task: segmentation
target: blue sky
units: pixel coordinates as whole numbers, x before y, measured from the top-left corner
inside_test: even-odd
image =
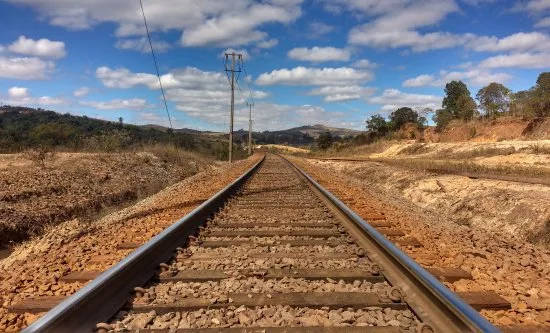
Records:
[[[243,73],[239,80],[241,90],[236,90],[236,128],[247,128],[248,115],[246,101],[250,101],[249,85],[255,100],[254,116],[255,128],[259,130],[273,130],[318,123],[334,126],[362,129],[366,118],[375,113],[387,114],[402,105],[420,109],[440,107],[445,83],[454,79],[465,80],[473,95],[489,82],[502,82],[514,91],[531,88],[539,73],[550,69],[550,0],[509,1],[489,0],[266,0],[143,0],[174,125],[180,127],[226,131],[229,118],[229,83],[225,74],[223,53],[230,49],[243,53],[247,77]],[[0,31],[0,99],[4,104],[25,105],[113,120],[123,117],[127,123],[168,125],[167,118],[145,32],[138,0],[0,0],[2,27]]]

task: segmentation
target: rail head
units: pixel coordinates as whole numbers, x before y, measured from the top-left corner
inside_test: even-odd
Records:
[[[186,241],[187,237],[193,233],[209,216],[217,211],[231,195],[235,193],[256,171],[265,160],[265,154],[256,164],[237,179],[202,204],[157,235],[129,255],[72,295],[22,331],[23,333],[48,332],[56,333],[91,332],[97,323],[107,320],[113,316],[128,300],[134,287],[143,285],[152,277],[157,270],[159,264],[169,260],[173,255],[174,250]]]
[[[445,306],[444,312],[454,314],[453,322],[458,322],[460,328],[454,331],[475,332],[483,332],[496,333],[500,331],[468,304],[417,263],[366,221],[340,200],[322,186],[304,171],[286,158],[281,156],[285,160],[294,167],[297,172],[306,179],[312,187],[335,207],[340,212],[348,219],[352,221],[357,227],[375,243],[377,248],[375,251],[383,251],[382,256],[386,255],[391,257],[393,264],[399,266],[397,268],[405,271],[414,277],[419,284],[433,296],[435,303],[434,305]],[[436,331],[449,332],[450,327],[444,327],[446,320],[443,318],[433,326],[437,326]]]

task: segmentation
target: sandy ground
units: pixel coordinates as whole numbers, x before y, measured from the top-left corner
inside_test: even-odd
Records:
[[[525,166],[550,171],[550,140],[541,140],[537,141],[512,141],[490,142],[471,142],[449,143],[404,143],[394,144],[382,152],[378,153],[354,156],[356,159],[362,157],[376,159],[393,159],[404,158],[423,159],[456,160],[475,163],[481,165],[498,167],[507,166]]]

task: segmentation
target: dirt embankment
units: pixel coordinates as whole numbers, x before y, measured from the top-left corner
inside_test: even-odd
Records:
[[[550,139],[550,118],[525,119],[517,117],[502,117],[491,120],[476,121],[465,123],[460,121],[456,121],[451,124],[441,132],[437,132],[433,126],[424,131],[423,136],[425,142],[463,142],[467,141],[484,142],[492,142],[506,140],[525,140]]]
[[[550,243],[550,206],[541,203],[550,202],[550,186],[483,179],[471,179],[467,177],[452,175],[436,174],[374,162],[312,161],[311,163],[339,171],[350,176],[375,189],[379,188],[384,191],[393,191],[420,207],[429,211],[444,215],[448,220],[461,225],[465,225],[495,234],[504,233],[521,241],[529,240],[535,242]]]
[[[101,153],[59,153],[39,162],[31,156],[24,154],[10,154],[0,155],[0,248],[11,245],[42,233],[46,227],[78,217],[91,218],[109,207],[119,207],[140,198],[157,192],[167,186],[190,176],[205,168],[209,168],[210,163],[190,153],[184,162],[169,160],[163,155],[146,152],[113,154]]]

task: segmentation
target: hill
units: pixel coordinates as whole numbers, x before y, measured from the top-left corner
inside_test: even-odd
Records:
[[[102,120],[81,116],[76,116],[69,114],[61,114],[51,111],[13,106],[2,106],[0,110],[0,153],[12,153],[19,152],[32,148],[52,148],[76,151],[114,151],[125,149],[137,148],[157,144],[171,144],[177,147],[192,151],[215,156],[221,159],[225,158],[227,154],[227,147],[222,137],[218,139],[181,131],[171,131],[161,126],[140,126]]]

